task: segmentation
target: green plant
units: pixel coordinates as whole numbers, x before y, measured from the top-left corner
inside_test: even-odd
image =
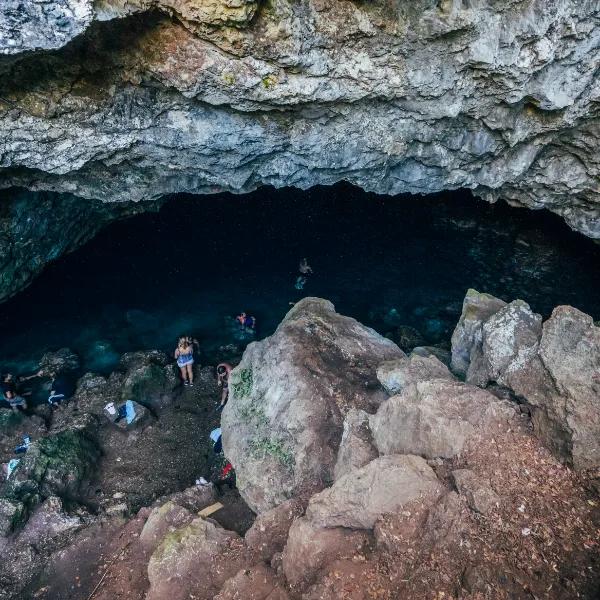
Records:
[[[282,439],[262,437],[250,442],[250,448],[253,455],[257,458],[263,458],[267,456],[270,456],[274,458],[287,468],[291,470],[295,463],[294,455]]]
[[[253,384],[253,373],[251,368],[244,369],[241,369],[236,375],[236,380],[231,382],[232,389],[235,397],[242,398],[250,395]]]

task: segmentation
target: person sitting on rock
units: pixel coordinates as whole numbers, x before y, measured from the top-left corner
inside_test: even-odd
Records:
[[[180,369],[183,382],[185,386],[193,386],[194,343],[195,342],[190,336],[184,336],[179,338],[178,345],[175,351],[174,356]]]
[[[54,371],[51,374],[51,383],[48,401],[52,409],[56,409],[60,407],[62,403],[67,401],[74,395],[76,388],[75,381],[66,373],[58,373]]]
[[[221,400],[219,410],[222,410],[226,403],[227,403],[229,390],[228,384],[229,376],[233,368],[229,363],[220,363],[217,367],[216,371],[217,375],[218,384],[222,389]]]
[[[247,315],[246,311],[242,313],[236,317],[236,319],[242,327],[254,330],[256,326],[256,321],[255,317]]]

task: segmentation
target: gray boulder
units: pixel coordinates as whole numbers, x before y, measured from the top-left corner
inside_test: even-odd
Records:
[[[352,407],[372,412],[387,398],[376,379],[376,368],[382,362],[400,357],[402,353],[394,343],[350,318],[337,314],[330,302],[316,298],[305,298],[292,308],[272,336],[248,346],[241,362],[232,372],[230,380],[230,397],[222,416],[223,441],[225,453],[235,466],[240,493],[255,512],[263,512],[294,496],[310,495],[331,483],[346,414]]]
[[[481,363],[475,367],[480,376],[480,380],[471,382],[481,385],[485,385],[492,381],[508,387],[512,387],[512,377],[514,373],[518,373],[526,367],[536,355],[542,331],[542,317],[532,312],[528,304],[520,300],[516,300],[501,309],[487,320],[483,326],[483,338]]]
[[[567,306],[559,306],[553,312],[550,318],[544,322],[537,355],[519,369],[513,369],[505,379],[516,394],[525,398],[533,407],[532,415],[535,431],[558,456],[578,469],[594,468],[600,465],[600,327],[595,326],[591,317],[574,308]]]
[[[379,456],[373,443],[369,425],[369,415],[363,411],[356,409],[351,409],[346,416],[343,427],[343,431],[336,463],[334,469],[334,479],[338,479],[356,469],[364,466]]]
[[[493,382],[503,386],[530,405],[535,432],[552,450],[556,455],[578,469],[592,468],[600,465],[600,328],[595,325],[591,317],[572,307],[560,306],[554,310],[551,317],[543,324],[540,316],[533,313],[525,302],[517,300],[500,308],[479,323],[481,342],[474,342],[466,375],[468,380],[483,386]],[[453,357],[455,347],[453,336]]]
[[[321,528],[341,527],[351,529],[372,529],[378,518],[384,514],[398,512],[405,504],[418,499],[433,503],[445,490],[433,471],[421,457],[408,455],[378,457],[367,465],[344,476],[335,482],[333,486],[312,497],[307,508],[306,516],[313,526]]]
[[[481,293],[473,289],[469,289],[464,299],[461,316],[452,336],[452,351],[451,368],[453,372],[460,376],[467,377],[470,365],[482,356],[482,328],[486,320],[505,306],[505,302],[488,294]]]
[[[391,395],[399,393],[410,384],[431,379],[455,379],[447,367],[434,356],[430,355],[425,357],[414,353],[409,356],[382,363],[377,370],[377,376],[384,389]]]
[[[449,458],[461,453],[466,445],[480,439],[506,430],[515,414],[514,408],[507,402],[481,389],[460,382],[439,379],[412,384],[401,394],[391,398],[369,419],[375,445],[381,454],[415,454],[430,459],[438,457]]]

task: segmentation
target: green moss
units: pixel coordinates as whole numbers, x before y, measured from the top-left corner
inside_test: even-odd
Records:
[[[274,87],[277,83],[278,82],[276,76],[270,74],[268,75],[263,77],[262,80],[263,87],[266,89],[270,89]]]
[[[262,437],[258,439],[250,442],[250,449],[255,458],[263,458],[267,456],[270,456],[274,458],[287,468],[291,470],[295,463],[294,455],[282,439]]]
[[[232,85],[235,83],[236,79],[234,74],[229,72],[225,72],[222,76],[224,82],[228,85]]]
[[[231,384],[235,398],[243,398],[249,396],[251,392],[253,384],[253,372],[251,368],[245,368],[247,369],[242,369],[236,374],[235,379]]]

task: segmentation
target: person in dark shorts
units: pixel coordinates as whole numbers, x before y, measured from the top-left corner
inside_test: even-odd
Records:
[[[58,408],[62,405],[62,403],[67,401],[75,394],[76,386],[74,379],[67,373],[51,373],[51,379],[52,379],[48,401],[53,409]]]
[[[217,373],[217,378],[219,387],[222,387],[221,401],[219,407],[220,411],[225,405],[227,403],[229,390],[229,376],[233,368],[229,363],[220,363],[217,367],[216,371]]]

